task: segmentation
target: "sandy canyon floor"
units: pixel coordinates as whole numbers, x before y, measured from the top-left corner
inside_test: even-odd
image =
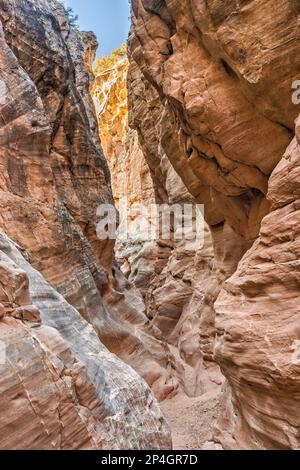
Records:
[[[170,400],[164,401],[161,405],[162,410],[172,430],[172,437],[174,450],[193,450],[202,449],[210,441],[215,423],[218,415],[219,403],[219,391],[208,393],[199,397],[191,398],[182,393],[176,396]]]

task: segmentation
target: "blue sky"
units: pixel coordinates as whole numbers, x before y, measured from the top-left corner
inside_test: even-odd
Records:
[[[100,46],[97,53],[97,56],[110,54],[112,50],[118,48],[122,43],[126,41],[128,35],[129,27],[130,6],[128,0],[64,0],[64,4],[73,8],[75,14],[79,14],[78,23],[81,30],[91,30],[96,33]]]

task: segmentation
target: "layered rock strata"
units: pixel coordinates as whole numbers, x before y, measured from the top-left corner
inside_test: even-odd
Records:
[[[263,221],[258,239],[242,260],[235,274],[226,282],[223,290],[216,303],[218,336],[216,355],[228,380],[228,396],[232,397],[220,422],[221,439],[228,448],[300,449],[298,428],[300,420],[298,411],[300,370],[299,330],[300,326],[299,311],[299,209],[300,181],[299,177],[300,155],[300,141],[299,137],[300,121],[298,117],[296,124],[296,136],[288,147],[281,161],[270,178],[268,197],[271,203],[271,212]]]
[[[213,309],[209,316],[212,327],[209,342],[216,349],[214,354],[227,380],[223,399],[225,410],[220,420],[216,439],[226,448],[272,449],[277,448],[299,448],[299,421],[295,408],[298,399],[297,388],[299,384],[297,300],[299,289],[297,282],[297,170],[298,140],[294,137],[294,121],[300,111],[291,100],[292,83],[300,77],[299,52],[299,6],[297,2],[277,0],[263,1],[225,2],[217,0],[174,1],[164,0],[158,1],[132,0],[132,27],[129,43],[133,74],[131,97],[133,110],[139,121],[135,125],[140,131],[142,143],[149,145],[156,133],[161,149],[196,201],[205,204],[205,217],[212,233],[217,272],[216,286],[209,297]],[[141,101],[151,109],[155,95],[160,108],[152,123],[141,110]],[[196,308],[201,312],[202,306],[200,301]]]
[[[121,234],[117,239],[116,250],[116,257],[126,277],[138,287],[145,296],[148,284],[154,271],[153,262],[150,262],[151,254],[155,248],[155,243],[148,243],[137,222],[142,207],[148,208],[155,200],[152,179],[139,142],[137,132],[128,126],[128,106],[127,77],[129,64],[124,46],[122,50],[115,50],[112,55],[98,59],[95,68],[95,79],[93,87],[93,93],[99,124],[99,132],[101,140],[110,169],[114,200],[120,212],[120,221],[128,215],[131,225],[131,232],[122,240]]]
[[[141,357],[145,364],[144,376],[150,385],[160,380],[160,390],[172,390],[174,386],[167,383],[166,358],[162,344],[147,333],[147,322],[140,296],[116,268],[113,255],[114,241],[99,239],[97,235],[97,209],[100,203],[113,203],[109,170],[99,142],[97,122],[89,92],[92,64],[96,47],[95,37],[90,33],[82,33],[72,28],[62,5],[54,0],[2,0],[0,4],[0,38],[1,46],[0,69],[1,161],[0,192],[1,262],[0,338],[6,351],[5,361],[1,366],[1,424],[5,438],[0,445],[4,448],[160,448],[169,448],[171,444],[169,431],[147,385],[133,370],[107,351],[98,338],[113,352],[141,371]],[[28,422],[32,433],[28,434]]]
[[[93,89],[99,123],[100,134],[111,171],[114,197],[120,212],[120,220],[127,216],[132,227],[128,237],[123,241],[121,234],[117,240],[116,251],[117,259],[125,275],[141,292],[145,302],[147,316],[153,328],[152,333],[163,339],[167,351],[171,345],[175,358],[169,352],[168,356],[173,364],[174,383],[178,381],[187,394],[194,395],[204,393],[209,389],[218,385],[221,381],[216,364],[212,361],[211,332],[214,327],[211,295],[216,297],[215,291],[218,284],[213,280],[217,277],[212,244],[208,228],[206,228],[204,243],[185,239],[179,241],[158,237],[154,240],[149,239],[138,219],[142,208],[148,210],[151,204],[166,204],[168,208],[186,204],[195,204],[193,197],[189,193],[169,162],[160,144],[158,132],[153,127],[154,122],[159,123],[161,107],[157,93],[143,81],[138,68],[131,64],[128,72],[128,61],[123,51],[115,51],[112,55],[98,60],[95,68],[96,78]],[[210,360],[204,363],[198,346],[205,343],[206,355]],[[189,374],[195,376],[188,384],[184,372],[187,366]],[[204,307],[199,311],[196,306],[200,301]],[[127,86],[129,107],[127,111]]]
[[[28,262],[14,244],[1,231],[0,236],[0,263],[1,277],[0,298],[1,312],[0,329],[2,350],[0,360],[1,424],[1,449],[63,450],[90,449],[153,449],[170,447],[169,431],[149,389],[136,373],[113,355],[101,344],[94,330],[81,316]]]

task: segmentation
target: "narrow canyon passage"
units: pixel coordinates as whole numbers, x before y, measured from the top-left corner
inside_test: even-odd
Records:
[[[61,0],[0,0],[0,450],[36,450],[247,450],[300,450],[300,405],[300,202],[300,58],[299,2],[295,0],[254,0],[236,1],[210,0],[131,0],[130,5],[130,31],[127,42],[110,54],[97,57],[98,40],[94,33],[81,31],[75,13]]]
[[[172,425],[175,446],[220,447],[226,449],[278,449],[299,448],[298,433],[299,415],[294,416],[290,405],[298,400],[299,374],[297,355],[299,320],[299,232],[290,225],[298,227],[299,178],[296,173],[299,162],[298,121],[294,122],[300,112],[290,91],[300,73],[299,61],[292,60],[299,55],[298,6],[293,2],[272,1],[270,10],[261,2],[233,3],[225,7],[224,2],[180,2],[133,0],[127,58],[114,58],[107,71],[100,70],[98,99],[102,107],[98,114],[101,140],[111,169],[113,190],[117,207],[124,196],[132,208],[136,203],[181,204],[192,202],[204,205],[206,226],[203,246],[199,249],[192,247],[188,240],[145,243],[133,231],[128,242],[118,241],[116,255],[124,275],[142,293],[146,315],[151,325],[152,335],[164,345],[167,361],[159,360],[162,367],[155,375],[144,365],[138,370],[151,387]],[[210,424],[207,435],[200,437],[208,415]],[[248,27],[257,41],[251,42],[244,33]],[[223,384],[220,402],[217,397]],[[283,37],[289,38],[289,48]]]
[[[116,259],[124,275],[136,289],[136,296],[140,295],[140,306],[150,326],[152,338],[148,354],[141,353],[141,364],[136,364],[132,356],[124,359],[134,366],[151,387],[158,400],[171,428],[174,446],[178,449],[200,449],[211,440],[216,422],[223,379],[217,365],[211,361],[208,367],[202,363],[200,349],[200,319],[197,310],[205,295],[207,288],[213,281],[213,256],[212,243],[208,227],[204,225],[199,241],[188,237],[177,240],[157,235],[149,239],[148,227],[143,222],[143,214],[148,214],[151,204],[165,204],[165,213],[175,207],[194,202],[181,180],[166,160],[161,164],[158,143],[151,149],[156,162],[147,161],[132,119],[132,107],[128,108],[128,74],[133,74],[133,68],[129,64],[125,44],[122,49],[114,51],[112,55],[100,59],[96,62],[93,92],[98,118],[101,143],[111,171],[113,196],[120,215],[120,225],[127,221],[126,234],[119,230],[116,241]],[[110,345],[110,350],[122,356],[122,349],[117,345]],[[154,359],[152,349],[154,341],[159,355]]]

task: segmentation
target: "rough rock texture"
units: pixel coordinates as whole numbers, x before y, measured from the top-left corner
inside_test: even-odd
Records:
[[[119,155],[119,162],[117,168],[117,178],[120,182],[117,186],[116,196],[120,202],[119,208],[121,219],[124,211],[122,204],[126,203],[130,218],[131,229],[128,237],[124,241],[121,237],[117,239],[116,250],[116,257],[120,264],[125,275],[142,293],[145,299],[149,284],[154,272],[154,266],[156,258],[156,243],[151,240],[147,241],[147,236],[142,227],[137,230],[138,222],[138,218],[142,213],[141,208],[149,208],[151,204],[155,204],[155,199],[153,185],[149,170],[139,143],[137,132],[133,129],[129,129],[121,151]],[[112,181],[115,181],[115,174],[112,172]]]
[[[110,56],[98,59],[95,69],[96,75],[93,91],[98,117],[100,134],[111,171],[114,198],[119,209],[121,221],[128,210],[132,227],[128,240],[118,238],[116,246],[116,256],[126,277],[141,291],[145,302],[147,315],[153,328],[151,334],[161,338],[165,343],[165,351],[169,351],[169,346],[174,345],[180,353],[167,353],[168,362],[173,365],[170,370],[173,384],[180,383],[186,393],[193,395],[201,394],[221,383],[222,379],[215,364],[212,360],[213,299],[219,291],[216,268],[213,258],[213,247],[208,227],[205,234],[204,248],[198,243],[188,240],[177,241],[169,239],[148,240],[142,228],[137,228],[137,220],[140,213],[140,206],[147,208],[154,203],[171,205],[176,204],[193,203],[193,199],[174,170],[163,151],[153,122],[159,121],[161,106],[156,92],[145,83],[141,83],[141,75],[137,67],[131,64],[127,79],[128,63],[118,50]],[[194,371],[193,380],[186,380],[185,376],[189,371],[189,366]],[[128,128],[127,97],[126,84],[127,80],[129,94],[129,128]],[[155,392],[160,398],[164,397],[158,388],[159,382],[155,387]],[[203,345],[203,352],[208,360],[204,363],[199,344]],[[203,308],[198,309],[200,302]]]
[[[259,238],[240,263],[237,271],[226,283],[216,305],[218,314],[217,323],[219,338],[216,350],[223,371],[228,379],[232,400],[221,420],[221,434],[226,426],[227,432],[221,439],[227,446],[237,448],[300,449],[299,432],[300,417],[299,412],[300,351],[299,282],[300,216],[299,212],[300,180],[300,119],[298,118],[296,128],[296,135],[270,179],[268,197],[272,205],[271,213],[263,220]],[[233,405],[235,411],[230,413]]]
[[[152,319],[154,324],[159,327],[167,341],[177,347],[185,369],[187,365],[194,369],[194,382],[181,377],[185,392],[192,396],[205,393],[223,381],[213,358],[213,340],[215,331],[214,320],[215,313],[213,305],[221,288],[221,284],[227,270],[232,268],[230,259],[223,262],[228,256],[231,245],[227,248],[220,244],[220,233],[224,229],[217,226],[213,233],[214,242],[207,226],[204,233],[203,244],[196,244],[188,240],[178,242],[161,240],[157,241],[155,250],[150,253],[155,260],[154,271],[151,281],[147,286],[146,301],[148,317]],[[128,78],[129,98],[129,123],[138,133],[140,144],[152,178],[156,203],[162,204],[176,204],[195,203],[195,200],[184,185],[182,180],[175,171],[166,155],[160,139],[161,126],[166,124],[160,119],[164,109],[160,102],[158,93],[143,77],[136,64],[131,61]],[[228,236],[232,231],[225,227]],[[214,256],[213,244],[216,248]],[[154,128],[153,122],[157,123]]]
[[[111,172],[111,176],[114,199],[119,212],[120,221],[130,213],[130,230],[126,235],[126,239],[118,238],[115,249],[116,259],[120,265],[125,276],[130,283],[121,280],[122,290],[126,290],[126,285],[134,284],[135,288],[131,288],[127,296],[127,303],[132,311],[133,305],[140,313],[140,319],[144,320],[139,332],[135,325],[139,325],[134,319],[132,312],[128,312],[128,321],[127,336],[124,341],[120,342],[118,350],[113,338],[109,348],[125,360],[130,357],[130,363],[149,384],[158,399],[162,400],[175,393],[179,385],[174,360],[159,329],[148,321],[144,300],[149,283],[154,271],[156,244],[152,242],[145,242],[144,235],[136,226],[141,205],[146,206],[154,201],[154,195],[151,177],[140,147],[136,131],[128,128],[127,95],[127,79],[128,61],[124,52],[116,50],[112,55],[98,59],[95,68],[96,78],[92,88],[99,124],[99,132],[105,153]],[[110,304],[110,312],[114,314],[117,324],[120,307],[118,303],[116,306]],[[114,329],[116,333],[120,327],[115,324]],[[133,334],[139,338],[139,343],[133,338]]]
[[[282,157],[294,134],[294,121],[300,110],[291,101],[291,85],[300,75],[300,63],[296,59],[300,52],[299,29],[299,2],[280,0],[261,1],[181,0],[132,0],[132,28],[129,42],[132,73],[130,99],[142,145],[151,147],[155,135],[158,140],[160,155],[164,153],[196,201],[205,204],[205,217],[212,234],[217,275],[214,288],[210,295],[211,309],[207,317],[211,326],[209,342],[211,354],[215,335],[215,310],[217,315],[216,357],[227,380],[223,400],[225,408],[219,423],[216,438],[226,448],[299,448],[299,418],[295,409],[298,400],[299,370],[297,351],[299,338],[297,313],[300,309],[296,306],[299,289],[299,270],[297,266],[297,172],[298,144],[296,138]],[[153,99],[159,103],[152,123],[148,109],[153,109]],[[222,283],[233,274],[223,288]],[[202,310],[201,303],[195,309]]]
[[[1,424],[5,438],[1,443],[2,447],[33,448],[165,448],[171,446],[168,430],[147,385],[132,369],[110,354],[100,342],[98,336],[108,348],[138,368],[143,354],[149,357],[148,367],[154,380],[161,379],[166,370],[159,364],[162,347],[158,340],[150,352],[145,329],[148,320],[140,306],[140,298],[114,265],[113,253],[114,241],[99,240],[96,233],[97,208],[100,203],[112,203],[109,171],[99,143],[97,122],[89,93],[91,65],[96,47],[95,37],[90,33],[81,33],[71,29],[62,5],[54,0],[0,0],[0,114],[1,118],[0,139],[0,227],[19,249],[19,255],[4,235],[1,244],[1,264],[0,338],[8,342],[7,361],[1,367]],[[35,328],[38,318],[38,308],[41,313],[43,327]],[[32,432],[25,438],[25,426],[32,425]],[[30,281],[31,302],[28,292],[27,274]],[[26,255],[27,265],[20,254]]]
[[[160,139],[164,150],[191,193],[206,204],[206,217],[209,225],[217,225],[227,220],[237,233],[252,241],[257,236],[261,219],[270,210],[265,198],[269,177],[291,139],[296,111],[291,101],[291,83],[298,77],[300,65],[292,59],[299,53],[297,7],[295,3],[276,0],[265,6],[259,1],[241,3],[231,2],[226,6],[220,1],[194,1],[193,6],[187,1],[151,1],[133,0],[132,5],[133,15],[130,45],[133,57],[150,83],[154,85],[164,100],[163,123],[160,127]],[[245,33],[251,27],[251,38],[258,38],[252,41]],[[269,30],[265,24],[265,15],[268,22]],[[287,40],[290,47],[285,47]]]
[[[127,106],[127,79],[128,61],[125,50],[116,50],[112,55],[98,59],[94,68],[95,77],[92,89],[99,125],[99,132],[102,146],[112,174],[112,185],[114,200],[118,206],[120,195],[126,187],[123,180],[124,175],[120,168],[121,155],[128,131]]]
[[[118,236],[116,248],[116,257],[128,279],[145,294],[154,269],[153,262],[156,256],[151,254],[155,249],[155,244],[145,242],[145,233],[137,233],[135,225],[140,212],[139,206],[147,207],[155,201],[152,179],[141,148],[139,144],[137,132],[128,126],[128,110],[127,77],[129,63],[125,51],[117,50],[112,55],[98,59],[95,68],[95,79],[92,92],[94,97],[99,124],[99,131],[101,140],[111,173],[111,178],[114,200],[120,213],[120,221],[126,216],[126,211],[130,216],[132,227],[130,236],[124,241]]]
[[[24,258],[19,249],[0,231],[0,304],[3,310],[0,323],[0,336],[6,347],[6,360],[0,365],[1,421],[1,449],[132,449],[169,448],[170,444],[168,429],[149,389],[131,368],[122,363],[101,344],[94,330],[71,305],[66,302]]]

